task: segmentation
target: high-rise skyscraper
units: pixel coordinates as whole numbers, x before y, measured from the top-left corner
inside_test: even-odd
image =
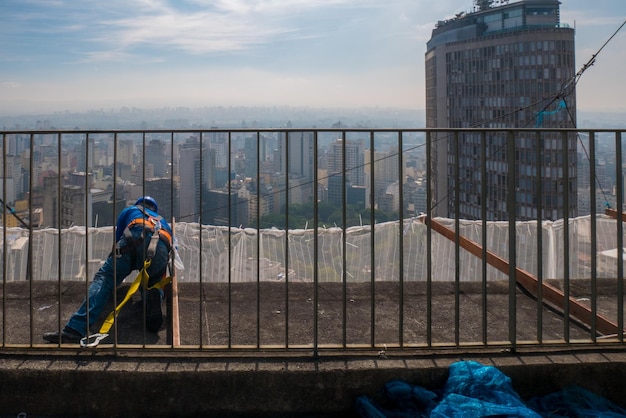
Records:
[[[133,141],[129,139],[123,139],[118,141],[118,145],[117,162],[131,167],[135,164],[134,163],[135,145]]]
[[[146,156],[145,160],[147,164],[152,164],[154,172],[154,177],[160,178],[166,176],[168,166],[167,165],[168,162],[166,156],[167,152],[166,143],[160,140],[151,140],[146,146],[145,152]]]
[[[336,139],[334,143],[330,144],[330,148],[327,156],[328,160],[328,195],[329,201],[336,205],[343,205],[343,189],[355,186],[365,186],[364,144],[362,140],[350,140]]]
[[[559,0],[523,0],[509,3],[505,0],[475,0],[475,10],[469,13],[459,13],[453,18],[438,22],[427,45],[425,58],[426,80],[426,127],[434,128],[575,128],[576,105],[574,84],[575,70],[574,30],[560,23]],[[508,220],[506,200],[509,184],[508,157],[512,138],[504,133],[462,132],[457,137],[447,131],[432,134],[432,185],[435,215],[453,217],[456,212],[455,202],[458,195],[460,218],[481,219],[481,205],[485,201],[488,220]],[[515,163],[516,219],[557,219],[577,215],[576,154],[576,139],[574,135],[543,131],[540,137],[530,131],[514,138]],[[541,181],[537,181],[537,165],[541,166]],[[481,156],[483,139],[486,146],[485,159]],[[487,170],[486,178],[481,179],[483,163]],[[565,168],[564,149],[569,157]],[[536,212],[540,200],[542,214]],[[486,193],[481,189],[484,181]],[[568,211],[563,210],[567,201]]]
[[[196,222],[200,219],[201,205],[206,198],[202,196],[214,187],[214,176],[216,164],[216,156],[215,149],[208,149],[208,141],[201,141],[196,137],[190,137],[183,143],[179,145],[179,156],[178,169],[180,182],[178,190],[179,196],[179,220],[185,222]]]
[[[313,203],[314,189],[314,159],[315,155],[314,146],[314,137],[313,132],[307,131],[301,131],[297,132],[280,132],[278,144],[280,159],[280,172],[288,174],[288,194],[289,204],[302,204],[307,205]]]

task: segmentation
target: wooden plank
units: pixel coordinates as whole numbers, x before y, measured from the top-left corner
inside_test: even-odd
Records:
[[[172,279],[171,288],[172,310],[172,343],[173,347],[180,347],[180,329],[179,310],[178,295],[177,278],[176,269],[174,261],[172,261]],[[173,217],[172,222],[172,231],[174,237],[175,229],[175,220]],[[174,245],[174,242],[171,243]]]
[[[564,311],[565,303],[569,303],[570,315],[591,328],[591,326],[594,316],[590,308],[580,303],[574,298],[570,296],[567,299],[562,291],[552,285],[542,282],[541,286],[543,294],[543,299],[549,302]],[[537,296],[540,284],[537,278],[526,271],[517,267],[515,281],[535,296]],[[617,324],[599,313],[595,314],[597,332],[604,335],[620,334]],[[436,220],[430,220],[423,216],[423,221],[435,231],[454,242],[456,233]],[[490,251],[486,251],[487,259],[487,263],[505,274],[509,274],[509,264],[507,261]],[[477,257],[482,258],[483,251],[481,246],[475,242],[463,236],[459,236],[459,245],[466,250]]]
[[[606,215],[612,217],[610,218],[616,219],[618,218],[618,214],[616,210],[614,209],[608,208],[604,210]],[[626,221],[626,213],[622,212],[621,216],[622,222]]]

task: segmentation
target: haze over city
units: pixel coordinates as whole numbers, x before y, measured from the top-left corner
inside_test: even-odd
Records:
[[[426,44],[437,21],[453,17],[456,13],[473,11],[474,0],[427,1],[423,0],[219,0],[114,0],[103,3],[95,0],[76,2],[65,0],[8,0],[3,3],[0,30],[0,116],[40,112],[82,111],[126,107],[276,106],[343,107],[374,107],[408,109],[424,109],[424,56]],[[585,72],[577,86],[578,110],[584,112],[626,113],[623,67],[626,62],[626,29],[622,29],[600,52],[594,65]],[[623,0],[563,0],[561,6],[561,22],[576,28],[576,68],[580,69],[609,39],[625,20],[626,4]]]

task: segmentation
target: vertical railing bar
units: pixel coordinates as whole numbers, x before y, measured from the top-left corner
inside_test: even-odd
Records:
[[[118,141],[118,133],[115,131],[113,138],[113,155],[114,153],[113,163],[114,167],[113,172],[113,221],[114,223],[112,237],[113,244],[111,249],[115,248],[116,242],[115,240],[116,236],[116,232],[115,228],[117,216],[117,183]],[[114,331],[113,342],[114,349],[117,350],[118,342],[117,321],[114,321],[113,326]],[[113,264],[113,278],[117,277],[117,257],[113,256],[112,258]],[[117,306],[117,292],[113,290],[113,306]]]
[[[563,212],[563,241],[564,252],[563,256],[564,266],[564,272],[563,276],[564,284],[564,301],[568,301],[570,296],[570,257],[569,216],[570,212],[569,207],[569,197],[570,177],[569,156],[570,142],[568,133],[562,130],[561,135],[564,155],[563,160]],[[570,308],[569,303],[564,302],[564,339],[566,343],[570,343]]]
[[[537,216],[536,220],[537,224],[537,279],[538,283],[537,288],[537,341],[542,344],[543,338],[543,232],[543,166],[542,162],[543,150],[540,131],[535,131],[536,143],[536,171],[537,183],[536,202]]]
[[[56,204],[56,217],[55,221],[57,226],[57,243],[58,247],[57,256],[58,256],[57,263],[58,274],[57,281],[57,297],[58,301],[57,308],[57,332],[61,333],[62,319],[62,305],[61,301],[62,289],[62,257],[63,253],[61,215],[61,200],[62,174],[61,176],[62,168],[62,164],[61,160],[62,152],[62,134],[58,132],[57,137],[57,186],[56,191],[57,195]]]
[[[595,148],[595,131],[589,131],[589,162],[590,166],[589,173],[590,179],[589,186],[589,190],[591,229],[591,245],[590,249],[591,265],[591,308],[592,312],[591,319],[591,327],[590,332],[592,341],[597,343],[597,299],[598,295],[597,290],[597,226],[596,190],[596,181]]]
[[[370,232],[370,284],[372,299],[374,295],[375,281],[375,237],[375,184],[375,136],[373,131],[370,131],[370,190]],[[371,325],[373,331],[374,322],[372,321]]]
[[[347,244],[346,246],[347,238],[347,193],[346,189],[347,169],[347,154],[346,156],[347,146],[346,142],[347,140],[346,131],[342,129],[342,335],[343,348],[347,347],[347,305],[346,301],[347,293]],[[373,330],[372,332],[372,346],[374,345]]]
[[[399,292],[399,345],[402,349],[404,345],[404,281],[404,198],[403,194],[404,182],[403,147],[403,131],[398,131],[399,147],[398,153],[399,163],[398,165],[399,169],[399,239],[399,283],[400,287]]]
[[[231,349],[232,347],[233,319],[232,300],[232,268],[233,260],[232,237],[232,209],[231,204],[232,194],[232,183],[230,179],[230,174],[232,171],[232,160],[231,156],[232,150],[232,135],[230,130],[228,133],[228,160],[227,164],[228,168],[228,180],[227,184],[228,196],[228,239],[227,237],[228,245],[228,321],[228,348]],[[259,134],[257,131],[257,141],[258,143]]]
[[[6,182],[7,178],[7,147],[6,143],[8,134],[3,133],[3,153],[2,157],[3,163],[2,190],[2,215],[3,223],[2,221],[3,239],[3,261],[2,265],[3,279],[3,287],[2,298],[3,302],[2,307],[2,347],[6,347],[6,335],[7,313],[7,293],[6,289],[7,283],[7,256],[8,252],[7,245],[7,202],[6,198],[7,188]],[[58,328],[60,331],[60,319],[59,324]],[[60,318],[60,313],[58,317]]]
[[[432,205],[433,193],[431,184],[434,176],[432,174],[432,161],[431,157],[432,149],[432,131],[426,131],[426,163],[427,173],[426,204],[426,216],[428,221],[426,224],[426,307],[426,340],[428,347],[432,347],[432,258],[432,227],[430,221],[432,217]]]
[[[257,267],[256,270],[257,294],[257,327],[256,331],[257,335],[257,348],[260,348],[261,338],[260,340],[261,328],[260,314],[261,310],[261,295],[260,290],[261,276],[260,272],[261,268],[260,257],[260,251],[261,239],[260,235],[261,231],[260,226],[260,157],[260,145],[259,134],[257,131],[256,152],[256,179],[257,183],[256,192],[256,221],[257,225],[256,232],[256,251],[255,249]]]
[[[486,131],[482,130],[480,134],[481,150],[481,210],[482,248],[481,264],[482,278],[482,287],[481,291],[482,297],[482,327],[483,345],[488,345],[488,317],[487,282],[488,278],[487,261],[487,247],[488,243],[487,238],[487,192],[487,170]]]
[[[616,208],[617,214],[616,218],[617,230],[617,278],[618,282],[617,291],[617,319],[619,332],[618,337],[620,342],[624,342],[624,300],[624,271],[623,262],[624,258],[623,215],[623,207],[624,199],[623,195],[622,152],[621,132],[615,131],[616,160]]]
[[[6,333],[7,311],[6,307],[7,305],[7,293],[6,289],[7,283],[7,224],[7,216],[6,193],[7,189],[6,185],[7,173],[7,149],[6,145],[7,139],[7,134],[3,132],[3,154],[2,158],[3,162],[2,191],[2,215],[3,223],[2,221],[3,239],[2,243],[3,249],[3,261],[2,265],[3,279],[3,286],[2,298],[3,302],[2,307],[2,347],[6,347]]]
[[[174,178],[175,180],[174,171],[174,153],[175,149],[174,144],[174,133],[172,130],[170,133],[170,193],[170,199],[171,217],[174,218],[175,213],[175,204],[176,200],[174,195],[175,193]]]
[[[346,279],[347,276],[346,271],[346,206],[347,202],[346,189],[346,181],[347,177],[346,166],[346,153],[347,147],[346,142],[347,140],[346,131],[342,129],[341,134],[341,217],[341,282],[342,286],[341,290],[342,310],[342,344],[344,348],[347,346],[348,340],[348,321],[346,299],[347,290]]]
[[[199,272],[199,315],[200,350],[204,347],[204,328],[205,324],[203,318],[204,298],[203,263],[203,212],[203,184],[204,178],[203,174],[204,168],[204,152],[203,135],[204,133],[201,129],[198,133],[199,137],[199,143],[200,147],[199,152],[199,213],[198,221],[199,225],[199,246],[198,244],[199,256],[198,264]],[[210,343],[210,336],[207,335],[207,343]],[[209,331],[207,328],[207,334]],[[230,160],[230,155],[228,157]]]
[[[289,145],[289,131],[285,131],[285,177],[286,181],[285,196],[286,201],[285,202],[285,296],[285,336],[287,349],[289,346],[289,286],[290,281],[289,276],[289,206],[290,198],[289,189],[290,191],[289,182],[289,168],[290,170],[289,161],[290,154]]]
[[[30,133],[29,168],[30,173],[29,178],[29,193],[28,202],[29,220],[28,224],[29,230],[29,241],[27,257],[27,278],[29,281],[29,295],[30,317],[30,346],[33,347],[34,337],[34,310],[33,287],[34,273],[32,265],[33,261],[33,251],[32,249],[34,241],[33,224],[32,226],[33,213],[32,208],[33,200],[32,193],[33,189],[34,153],[34,134]]]
[[[89,199],[88,168],[89,160],[89,131],[85,135],[85,146],[84,150],[85,154],[84,159],[85,163],[84,170],[85,177],[84,178],[84,215],[83,219],[85,228],[85,265],[84,263],[85,271],[85,292],[86,310],[87,336],[90,332],[90,322],[89,289],[90,282],[89,271],[89,252],[88,245],[89,227],[88,229]]]
[[[89,154],[89,133],[85,133],[85,138],[85,180],[83,185],[85,186],[85,201],[84,205],[85,213],[83,220],[85,224],[85,286],[86,316],[87,320],[87,335],[89,335],[89,262],[89,254],[88,250],[89,236],[89,224],[87,223],[88,203],[89,190],[87,177],[87,161]]]
[[[516,197],[515,192],[516,180],[515,171],[516,173],[515,160],[515,139],[514,132],[509,130],[505,139],[507,143],[507,160],[508,164],[507,187],[507,201],[508,223],[509,269],[509,339],[513,350],[515,350],[517,341],[516,334],[516,288],[516,224]]]
[[[147,196],[146,181],[146,138],[147,134],[145,130],[142,133],[142,148],[141,152],[142,170],[142,196]],[[147,346],[148,337],[147,330],[145,326],[146,322],[147,312],[146,298],[144,296],[144,308],[143,312],[144,316],[143,323],[143,343],[144,347]],[[144,245],[143,250],[144,254],[143,257],[145,261],[146,255],[147,250]]]
[[[142,131],[142,147],[141,151],[142,173],[141,180],[142,178],[142,196],[146,196],[146,135],[146,131]],[[143,307],[142,311],[143,315],[142,325],[143,335],[143,344],[145,348],[147,344],[147,330],[145,325],[147,316],[147,295],[143,294]],[[145,246],[142,246],[143,252],[143,260],[147,259],[146,252],[147,250]],[[142,287],[142,291],[146,290]]]
[[[460,195],[459,191],[460,183],[460,169],[459,165],[460,161],[460,149],[459,132],[455,131],[453,134],[455,163],[454,172],[455,192],[454,199],[455,239],[454,243],[455,247],[455,260],[454,299],[455,303],[454,310],[455,311],[454,316],[455,325],[454,336],[454,341],[457,346],[460,344]]]
[[[314,178],[313,203],[314,206],[313,221],[314,234],[313,239],[314,245],[313,252],[314,256],[313,271],[313,279],[314,285],[313,292],[314,318],[313,325],[314,327],[313,356],[316,360],[319,356],[318,345],[318,308],[319,294],[319,263],[317,263],[319,252],[319,239],[318,235],[319,231],[319,223],[318,186],[319,182],[318,173],[318,131],[314,129],[313,136],[314,147],[313,154],[314,152],[313,164],[314,168],[313,177]]]
[[[175,202],[174,195],[175,191],[174,184],[174,134],[172,130],[170,133],[170,190],[169,194],[170,196],[170,213],[171,217],[173,238],[172,239],[172,245],[176,246],[177,244],[175,225]],[[171,348],[173,349],[177,346],[174,331],[173,322],[173,318],[169,318],[169,328],[171,331]],[[175,258],[170,260],[172,270],[171,273],[172,275],[176,274],[175,280],[178,280],[175,264]],[[173,286],[173,282],[170,286],[170,299],[169,303],[170,311],[173,316],[173,308],[172,303],[173,303],[171,290]],[[175,257],[177,253],[173,252],[170,256]],[[175,246],[173,251],[178,251]],[[178,294],[178,289],[175,290]],[[175,319],[178,321],[179,317]]]

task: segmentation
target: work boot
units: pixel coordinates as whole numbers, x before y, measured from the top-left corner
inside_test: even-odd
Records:
[[[161,304],[161,294],[159,290],[155,288],[147,291],[146,304],[146,329],[151,332],[158,332],[163,322]]]
[[[65,326],[62,330],[60,336],[58,332],[48,332],[43,335],[43,339],[51,343],[60,343],[58,342],[67,343],[79,343],[83,337],[79,332],[69,327]]]

